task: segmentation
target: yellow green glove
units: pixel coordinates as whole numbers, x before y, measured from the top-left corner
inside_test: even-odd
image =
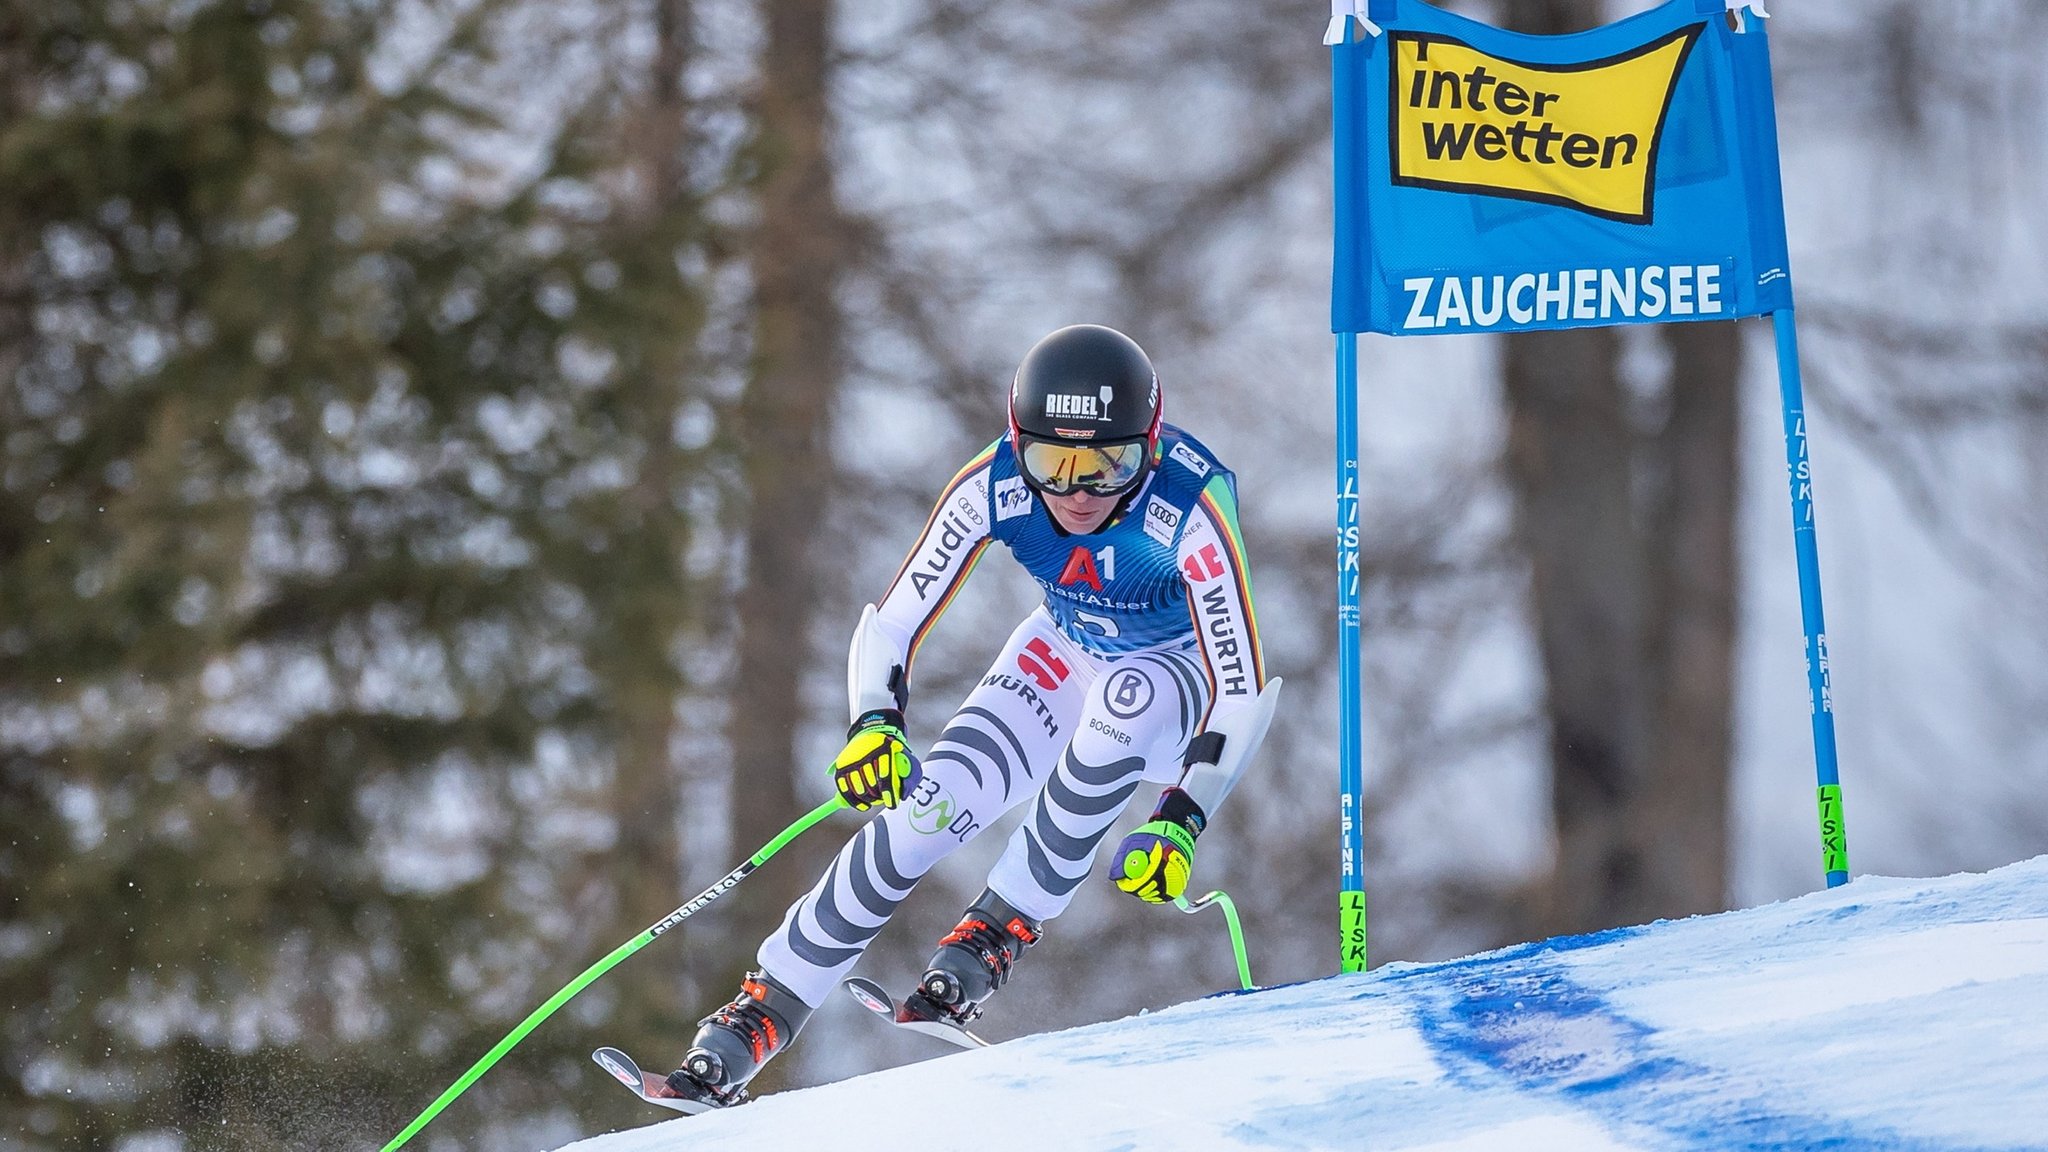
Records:
[[[894,709],[880,709],[863,714],[850,728],[848,742],[832,764],[836,788],[849,807],[862,811],[877,806],[893,809],[916,784],[920,769],[910,755],[903,731],[903,713]]]
[[[1199,806],[1179,788],[1169,788],[1163,793],[1152,819],[1123,839],[1110,865],[1110,876],[1121,890],[1149,903],[1167,903],[1183,896],[1192,869],[1195,841],[1207,822]]]

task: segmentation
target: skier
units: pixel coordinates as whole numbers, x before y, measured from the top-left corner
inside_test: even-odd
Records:
[[[795,1037],[928,869],[1026,799],[1034,805],[989,875],[986,889],[938,946],[906,1007],[928,1020],[972,1021],[1086,877],[1100,842],[1142,779],[1167,785],[1150,819],[1118,846],[1108,870],[1120,889],[1149,902],[1168,902],[1184,893],[1198,837],[1261,740],[1281,681],[1266,687],[1236,513],[1234,477],[1199,442],[1161,419],[1160,387],[1149,358],[1132,339],[1108,327],[1077,325],[1051,332],[1022,359],[1009,395],[1009,429],[955,475],[881,602],[866,607],[849,650],[850,737],[832,767],[840,795],[857,810],[879,809],[758,950],[758,965],[734,1000],[705,1018],[669,1087],[676,1095],[715,1105],[743,1099],[743,1086]],[[1002,541],[1044,590],[1043,604],[1016,627],[998,658],[920,762],[906,743],[903,716],[915,652],[991,541]]]

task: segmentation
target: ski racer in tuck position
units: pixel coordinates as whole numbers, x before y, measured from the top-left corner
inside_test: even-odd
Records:
[[[1261,740],[1281,681],[1266,687],[1231,474],[1194,438],[1162,421],[1159,383],[1146,353],[1110,328],[1078,324],[1049,334],[1023,358],[1009,396],[1009,429],[955,475],[881,602],[867,607],[853,637],[847,670],[852,728],[832,771],[849,806],[877,811],[758,950],[758,967],[733,1001],[706,1017],[668,1087],[675,1095],[718,1106],[744,1098],[743,1086],[793,1039],[928,870],[1019,803],[1033,804],[964,917],[940,942],[906,1010],[958,1025],[974,1019],[1050,921],[1068,907],[1102,840],[1141,781],[1167,784],[1151,817],[1117,847],[1108,872],[1119,888],[1147,902],[1169,902],[1185,891],[1197,840]],[[991,541],[1002,541],[1044,590],[1043,604],[1026,618],[920,762],[909,752],[903,729],[909,674],[916,651]]]

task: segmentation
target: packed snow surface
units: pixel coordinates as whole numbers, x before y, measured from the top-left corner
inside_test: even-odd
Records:
[[[934,1041],[934,1059],[829,1085],[775,1094],[731,1111],[662,1122],[573,1144],[574,1152],[663,1152],[811,1148],[839,1152],[996,1148],[1102,1152],[1145,1149],[1365,1149],[1410,1152],[1608,1152],[1692,1149],[1964,1150],[2048,1148],[2048,855],[1985,874],[1920,880],[1862,877],[1843,887],[1766,907],[1529,944],[1446,963],[1388,965],[1372,972],[1207,999],[1132,1018],[957,1053]],[[611,1084],[593,1064],[592,1090]]]

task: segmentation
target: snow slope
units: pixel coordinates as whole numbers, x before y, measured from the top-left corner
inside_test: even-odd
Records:
[[[735,1111],[675,1120],[575,1143],[574,1152],[813,1148],[830,1151],[995,1148],[1119,1152],[1140,1149],[1379,1149],[1413,1152],[1604,1152],[1676,1149],[2048,1149],[2048,855],[1985,874],[1920,880],[1874,878],[1762,908],[1536,943],[1440,964],[1392,964],[1367,974],[1207,999],[1146,1015],[956,1054],[935,1045],[935,1059],[839,1083],[767,1096]],[[612,1082],[592,1065],[592,1091]]]

